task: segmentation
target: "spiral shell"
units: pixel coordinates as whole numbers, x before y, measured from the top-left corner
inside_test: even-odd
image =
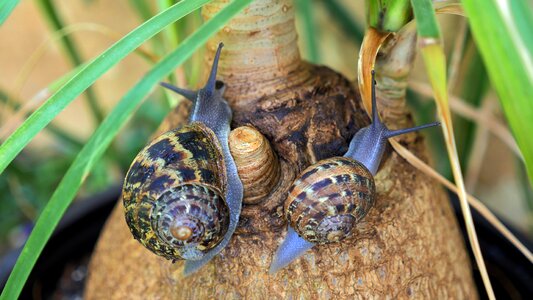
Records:
[[[344,157],[335,157],[322,160],[303,171],[301,176],[295,181],[289,190],[289,194],[285,203],[285,209],[286,217],[290,225],[298,234],[309,242],[321,244],[341,241],[350,235],[353,228],[367,213],[375,202],[375,183],[372,175],[364,165],[352,159]]]
[[[213,131],[202,123],[194,122],[180,128],[166,132],[155,139],[138,154],[130,167],[123,186],[123,199],[126,215],[126,220],[134,237],[154,253],[173,260],[178,259],[198,260],[204,253],[218,244],[227,230],[229,222],[229,211],[224,197],[226,182],[226,172],[220,146]]]
[[[231,153],[236,163],[239,175],[244,187],[244,193],[243,202],[247,204],[256,204],[266,197],[270,192],[279,179],[280,173],[280,167],[277,158],[273,152],[267,139],[258,131],[254,128],[249,126],[242,126],[233,130],[229,136],[229,145]]]

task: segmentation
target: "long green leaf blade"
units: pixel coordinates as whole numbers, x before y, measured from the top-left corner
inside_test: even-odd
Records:
[[[0,25],[2,25],[14,9],[17,5],[19,2],[19,0],[5,0],[3,4],[0,4]]]
[[[101,54],[90,63],[68,82],[67,82],[63,88],[53,95],[20,126],[0,147],[0,174],[4,171],[7,166],[15,157],[35,136],[39,132],[58,114],[72,101],[93,83],[103,74],[148,39],[160,31],[166,26],[179,19],[211,0],[186,0],[178,3],[149,20],[138,27]]]
[[[464,8],[475,40],[488,71],[490,80],[497,92],[505,114],[524,158],[531,186],[533,183],[533,140],[530,135],[533,130],[533,36],[531,32],[533,25],[533,14],[531,5],[522,0],[505,1],[487,0],[463,0]]]
[[[215,16],[201,27],[177,48],[160,62],[154,66],[150,72],[146,75],[126,94],[98,128],[78,155],[60,183],[38,220],[8,280],[0,299],[15,299],[19,294],[30,272],[45,244],[61,217],[76,194],[84,179],[89,173],[91,169],[108,147],[120,129],[128,120],[136,108],[159,80],[170,73],[192,55],[196,49],[206,43],[208,39],[221,29],[232,17],[246,7],[253,0],[245,0],[231,2]]]
[[[412,8],[414,13],[417,24],[417,32],[420,37],[440,39],[441,37],[440,28],[437,22],[432,3],[431,1],[423,0],[411,0],[412,4]]]

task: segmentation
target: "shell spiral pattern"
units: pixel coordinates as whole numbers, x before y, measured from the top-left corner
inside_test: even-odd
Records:
[[[365,166],[355,160],[344,157],[333,157],[319,162],[303,171],[301,176],[296,180],[290,190],[285,206],[286,217],[291,227],[301,236],[310,242],[318,244],[337,242],[349,236],[355,224],[365,216],[375,202],[375,185],[373,177]]]
[[[126,220],[134,237],[154,253],[170,259],[200,259],[206,251],[216,246],[226,231],[229,223],[229,212],[224,197],[226,177],[223,157],[217,143],[212,143],[217,139],[212,131],[202,123],[195,122],[160,135],[141,151],[134,160],[126,177],[123,188],[123,201],[126,213]]]

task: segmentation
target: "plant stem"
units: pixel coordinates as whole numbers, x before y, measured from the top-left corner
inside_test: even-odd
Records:
[[[37,3],[40,8],[42,14],[48,22],[51,27],[54,31],[58,31],[64,29],[64,23],[51,0],[38,0]],[[75,67],[83,63],[81,56],[77,48],[72,40],[69,36],[66,35],[61,38],[61,45],[72,65]],[[92,115],[96,122],[99,123],[103,120],[104,115],[102,110],[98,103],[96,96],[92,88],[87,88],[85,95]]]

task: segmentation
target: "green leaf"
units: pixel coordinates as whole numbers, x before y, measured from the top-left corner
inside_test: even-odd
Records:
[[[94,165],[101,157],[119,131],[130,117],[135,109],[159,80],[171,72],[193,54],[194,51],[207,42],[207,40],[217,32],[236,14],[246,7],[253,0],[243,0],[241,1],[233,1],[207,22],[188,38],[182,42],[180,46],[158,63],[126,94],[112,111],[104,120],[80,152],[60,183],[38,220],[15,266],[1,295],[0,299],[14,299],[18,296],[38,257],[66,209],[76,194],[84,179]]]
[[[5,0],[3,4],[0,4],[0,25],[2,25],[17,5],[19,2],[19,0]]]
[[[527,1],[521,0],[506,1],[486,0],[462,0],[472,32],[488,72],[490,80],[497,92],[505,114],[525,160],[530,182],[533,186],[533,140],[530,135],[533,130],[533,64],[533,36],[530,31],[533,26],[533,11],[531,6]]]
[[[427,0],[411,0],[413,6],[413,10],[416,18],[417,26],[417,30],[419,37],[425,38],[429,38],[440,39],[441,35],[440,32],[440,28],[437,22],[433,7],[432,2]]]
[[[145,41],[160,31],[166,26],[183,17],[192,11],[198,8],[211,0],[187,0],[180,2],[149,20],[138,27],[101,54],[90,63],[53,95],[22,124],[0,147],[0,174],[4,171],[7,166],[26,145],[58,114],[71,102],[108,70],[115,65]]]
[[[366,3],[367,21],[369,26],[372,27],[381,32],[395,32],[399,30],[412,19],[411,5],[409,0],[367,0]]]
[[[54,135],[57,139],[67,143],[67,145],[76,147],[78,149],[82,148],[83,142],[66,131],[62,128],[51,123],[45,128],[45,129]],[[13,111],[19,110],[21,101],[19,100],[14,100],[12,95],[9,95],[0,88],[0,103],[3,103]],[[3,123],[2,126],[6,126],[6,123]],[[2,134],[0,134],[1,139]],[[26,117],[30,115],[28,114]]]
[[[319,45],[317,41],[319,38],[319,31],[315,24],[313,17],[313,10],[311,1],[307,0],[297,0],[295,1],[297,13],[302,17],[304,31],[303,33],[303,37],[306,43],[305,49],[308,55],[308,58],[310,62],[315,64],[319,63],[320,59],[319,49]]]
[[[163,52],[167,52],[172,50],[176,48],[179,42],[182,37],[178,32],[177,27],[177,23],[173,23],[165,28],[161,34],[163,42],[160,48]],[[173,93],[169,90],[165,90],[163,93],[169,107],[175,107],[178,103],[177,98],[172,95]],[[167,9],[174,4],[174,0],[157,0],[158,11],[163,11]],[[175,85],[176,83],[176,79],[174,73],[170,73],[167,79],[168,82]],[[183,20],[178,24],[184,24]]]
[[[464,74],[464,80],[459,86],[459,96],[468,103],[475,107],[479,107],[489,88],[489,82],[487,73],[478,51],[474,46],[473,41],[470,41],[461,65],[459,73]],[[459,157],[464,166],[468,166],[468,163],[472,146],[474,140],[476,124],[471,121],[459,118],[454,118],[454,127],[458,148]]]

